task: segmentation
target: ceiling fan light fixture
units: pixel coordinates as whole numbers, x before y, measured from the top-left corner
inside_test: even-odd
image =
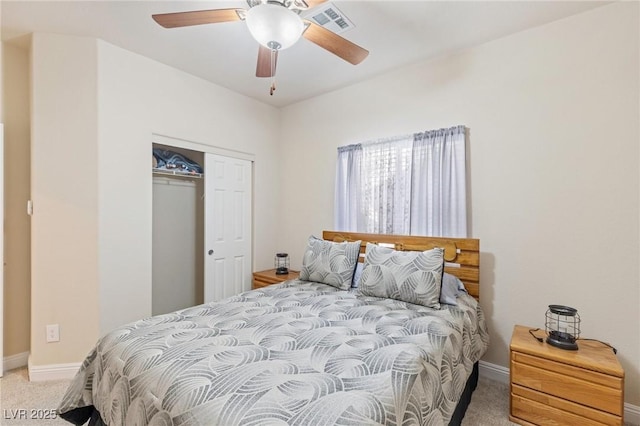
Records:
[[[297,42],[301,35],[304,29],[304,24],[300,16],[291,10],[283,6],[265,3],[250,8],[246,13],[246,24],[252,36],[262,45],[273,50],[282,50],[291,46]]]

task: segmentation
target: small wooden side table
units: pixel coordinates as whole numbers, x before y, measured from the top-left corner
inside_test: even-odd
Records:
[[[533,328],[515,325],[510,345],[510,421],[523,425],[623,425],[624,372],[612,349],[597,341],[578,340],[579,349],[574,351],[561,349],[537,340],[528,332]],[[535,336],[546,339],[545,330],[534,331]]]
[[[299,277],[299,271],[289,270],[289,273],[280,275],[276,274],[276,269],[268,269],[270,270],[259,271],[253,273],[253,279],[252,288],[256,289],[271,285],[280,283],[284,281],[289,280],[295,279]]]

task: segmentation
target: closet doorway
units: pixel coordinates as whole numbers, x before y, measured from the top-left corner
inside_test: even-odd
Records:
[[[252,263],[251,259],[252,165],[250,160],[166,144],[154,143],[153,148],[174,152],[200,165],[203,173],[179,173],[178,169],[169,170],[153,169],[152,315],[157,315],[200,304],[219,300],[250,289]]]

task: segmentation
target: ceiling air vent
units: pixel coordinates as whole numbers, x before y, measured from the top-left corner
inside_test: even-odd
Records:
[[[337,34],[347,31],[355,27],[355,25],[333,4],[328,2],[313,8],[306,18],[313,21],[317,24]]]

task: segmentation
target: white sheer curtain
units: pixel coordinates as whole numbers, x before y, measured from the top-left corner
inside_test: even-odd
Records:
[[[413,135],[378,140],[362,144],[356,144],[338,148],[338,157],[335,198],[335,224],[336,230],[373,233],[408,234],[410,229],[411,189],[411,154],[413,142]]]
[[[340,231],[363,232],[362,229],[364,223],[364,219],[360,193],[361,182],[362,148],[362,144],[355,144],[338,148],[338,155],[334,209],[335,229]]]
[[[466,173],[465,126],[458,126],[447,129],[443,129],[414,134],[412,174],[411,217],[410,235],[418,235],[460,237],[467,237],[466,186]]]
[[[336,230],[357,232],[462,237],[466,236],[465,126],[457,127],[362,143],[338,148],[335,200],[335,224]]]
[[[390,234],[408,234],[410,229],[411,191],[411,155],[413,139],[411,135],[390,139],[380,140],[363,146],[362,157],[360,193],[364,223],[361,227],[362,232]]]

